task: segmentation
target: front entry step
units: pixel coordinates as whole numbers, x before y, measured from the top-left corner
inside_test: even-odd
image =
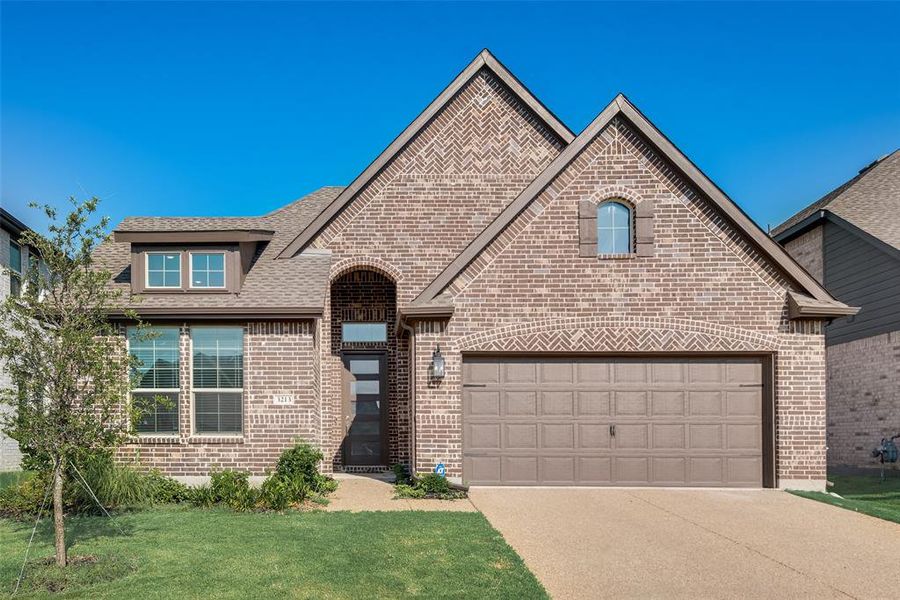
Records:
[[[345,465],[339,468],[342,473],[381,473],[390,472],[391,469],[385,465]]]

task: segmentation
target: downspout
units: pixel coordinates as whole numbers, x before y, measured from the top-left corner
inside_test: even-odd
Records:
[[[409,389],[410,397],[410,438],[411,442],[409,471],[410,475],[415,475],[416,465],[416,449],[417,445],[416,432],[416,360],[414,328],[407,324],[402,316],[398,315],[398,325],[409,334],[410,342],[409,353],[410,371],[409,369],[410,383]]]

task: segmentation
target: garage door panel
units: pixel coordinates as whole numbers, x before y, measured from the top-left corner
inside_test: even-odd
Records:
[[[575,428],[574,423],[545,423],[541,425],[541,449],[562,449],[571,450],[575,449]]]
[[[685,395],[683,391],[677,390],[662,390],[651,392],[650,411],[651,416],[663,416],[678,415],[683,416],[685,411]]]
[[[576,394],[578,416],[594,417],[595,416],[606,416],[610,415],[611,392],[607,391],[588,390],[586,391],[577,391]]]
[[[570,483],[577,481],[575,456],[545,456],[540,458],[540,476],[541,482],[549,485]]]
[[[615,391],[614,396],[615,415],[622,416],[647,415],[648,395],[648,391]]]
[[[689,414],[692,416],[720,416],[724,414],[724,392],[720,391],[713,390],[709,391],[688,391],[689,407]]]
[[[524,485],[535,484],[539,482],[538,475],[538,460],[536,456],[504,456],[502,463],[502,476],[505,483],[516,485]]]
[[[685,424],[652,424],[651,431],[652,448],[655,450],[670,450],[674,449],[681,450],[685,449]]]
[[[504,447],[501,443],[501,423],[467,423],[464,435],[464,441],[471,450],[500,450]]]
[[[651,459],[651,478],[650,483],[657,485],[683,485],[686,483],[687,461],[685,457],[672,458],[664,457],[655,457]]]
[[[463,452],[464,478],[468,483],[518,485],[565,485],[762,486],[762,360],[738,357],[655,358],[611,358],[483,357],[464,360],[463,417]]]
[[[575,413],[575,395],[574,391],[543,391],[540,396],[540,414],[544,416],[567,417],[571,418]]]
[[[538,450],[538,425],[531,423],[509,423],[505,425],[505,448],[519,450],[519,449]]]
[[[761,448],[761,427],[757,424],[730,424],[725,426],[726,444],[726,448],[730,450],[757,450]]]
[[[605,450],[610,448],[609,423],[578,423],[578,449],[583,450]]]
[[[506,416],[513,417],[537,416],[537,392],[531,391],[508,391],[504,393],[505,402]]]
[[[731,390],[725,392],[725,412],[726,416],[742,416],[761,417],[761,398],[762,390],[760,385],[757,389]]]
[[[480,416],[492,416],[496,417],[500,416],[500,391],[473,391],[475,390],[464,393],[466,400],[464,409],[467,415]]]

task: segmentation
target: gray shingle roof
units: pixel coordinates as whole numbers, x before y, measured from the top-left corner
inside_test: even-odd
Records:
[[[141,302],[131,297],[130,243],[107,240],[94,253],[95,266],[112,274],[112,287],[121,290],[139,312],[144,309],[195,309],[199,308],[260,309],[283,309],[323,307],[327,289],[331,259],[328,253],[304,253],[293,258],[276,260],[276,256],[342,191],[343,187],[324,187],[269,214],[258,217],[128,217],[117,227],[116,231],[195,231],[233,229],[262,229],[275,231],[274,235],[255,259],[244,281],[239,294],[143,294]]]
[[[827,210],[860,228],[871,235],[900,250],[900,149],[883,158],[848,181],[805,208],[771,231],[772,235],[777,236],[820,210]]]

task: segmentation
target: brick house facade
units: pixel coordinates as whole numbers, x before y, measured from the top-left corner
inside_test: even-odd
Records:
[[[823,488],[825,473],[825,363],[823,323],[853,310],[835,300],[689,162],[623,97],[618,97],[576,137],[486,50],[347,188],[326,188],[264,217],[225,219],[126,219],[96,258],[114,274],[114,283],[145,297],[137,307],[147,319],[181,327],[178,432],[160,436],[141,435],[130,448],[147,463],[179,477],[200,476],[227,465],[262,475],[292,438],[307,439],[323,449],[328,470],[381,469],[403,462],[421,473],[443,463],[449,478],[466,483],[693,485],[727,485]],[[193,329],[209,323],[243,329],[242,429],[224,437],[196,433],[191,372],[206,359],[190,348]],[[154,253],[181,252],[187,265],[202,244],[235,252],[233,286],[216,295],[141,289],[130,279]],[[603,245],[610,235],[602,208],[613,201],[628,221],[616,226],[621,245],[610,253]]]
[[[896,151],[861,170],[858,175],[773,229],[773,235],[796,261],[826,286],[837,298],[861,308],[857,315],[833,321],[825,330],[827,370],[827,454],[829,467],[876,467],[880,462],[870,454],[881,439],[900,434],[900,216],[900,152]]]

